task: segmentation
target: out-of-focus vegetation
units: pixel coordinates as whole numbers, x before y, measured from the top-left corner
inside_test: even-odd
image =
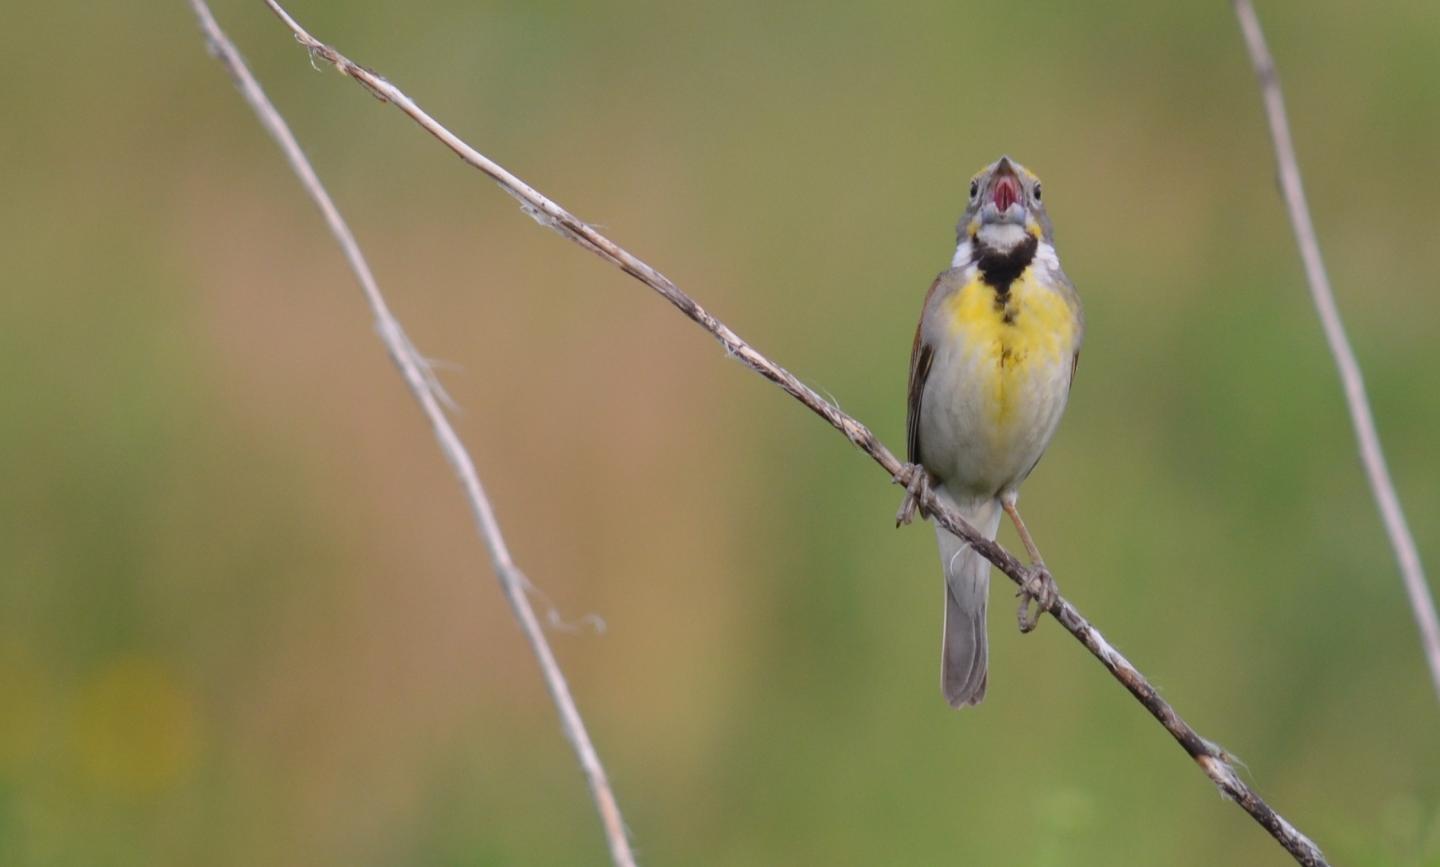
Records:
[[[385,73],[481,148],[657,264],[747,337],[900,446],[909,340],[924,288],[948,260],[969,174],[1006,151],[1043,175],[1064,261],[1088,307],[1088,343],[1066,423],[1025,493],[1026,515],[1065,591],[1199,728],[1248,762],[1248,778],[1340,864],[1440,864],[1440,718],[1278,200],[1257,96],[1228,4],[884,4],[457,2],[351,4],[313,0],[292,9],[317,34]],[[0,862],[7,865],[596,864],[604,858],[597,822],[538,676],[491,576],[452,478],[374,336],[360,297],[312,207],[200,41],[184,3],[17,6],[0,33],[7,120],[0,127],[0,815]],[[1284,854],[1210,786],[1158,727],[1054,623],[1018,638],[1007,584],[995,587],[991,695],[977,712],[951,713],[938,695],[939,569],[927,528],[890,529],[899,492],[836,434],[736,364],[653,295],[517,213],[515,204],[387,108],[307,59],[258,2],[216,8],[305,143],[420,347],[437,358],[518,556],[564,618],[601,614],[609,630],[553,633],[646,863],[663,865],[882,864],[1280,864]],[[1440,303],[1435,262],[1440,28],[1429,0],[1388,4],[1384,14],[1329,0],[1260,6],[1283,76],[1321,237],[1423,557],[1440,571]]]

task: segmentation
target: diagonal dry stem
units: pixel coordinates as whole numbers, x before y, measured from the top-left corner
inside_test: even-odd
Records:
[[[424,111],[399,88],[310,35],[274,0],[264,2],[282,20],[313,59],[322,59],[381,99],[397,107],[466,162],[491,178],[508,194],[517,199],[528,216],[589,250],[654,290],[721,343],[728,354],[772,382],[832,425],[897,481],[904,477],[904,465],[862,423],[837,408],[747,343],[656,269],[649,265],[460,139]],[[1190,727],[1141,675],[1073,606],[1060,597],[1046,610],[1118,680],[1170,734],[1228,799],[1235,802],[1273,837],[1299,864],[1314,867],[1327,864],[1318,847],[1262,800],[1234,771],[1229,756]],[[1023,565],[1002,547],[980,535],[954,511],[946,507],[929,491],[920,503],[939,524],[966,541],[1018,585],[1026,579]]]
[[[268,133],[276,140],[309,196],[316,202],[355,275],[374,314],[381,339],[431,425],[442,451],[458,476],[501,585],[539,663],[566,735],[574,747],[602,821],[614,864],[618,867],[634,867],[635,862],[613,791],[565,679],[526,594],[529,581],[513,561],[492,506],[486,494],[473,461],[447,417],[442,403],[445,399],[426,360],[413,347],[397,319],[393,316],[353,235],[289,129],[211,13],[204,0],[190,0],[212,53],[224,66]]]
[[[1440,624],[1415,543],[1401,506],[1381,445],[1358,362],[1348,341],[1322,257],[1308,207],[1274,60],[1250,0],[1234,0],[1234,6],[1260,87],[1277,160],[1280,186],[1297,242],[1311,294],[1340,377],[1365,472],[1393,550],[1417,625],[1435,690],[1440,697]]]

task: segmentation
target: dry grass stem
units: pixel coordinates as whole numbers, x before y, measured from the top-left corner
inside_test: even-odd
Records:
[[[1259,83],[1276,156],[1280,187],[1296,238],[1311,295],[1340,377],[1359,448],[1360,457],[1398,564],[1436,692],[1440,698],[1440,624],[1416,545],[1403,512],[1382,449],[1360,369],[1340,317],[1307,204],[1275,64],[1250,0],[1234,0],[1234,6]]]
[[[514,562],[473,461],[444,412],[444,396],[427,362],[414,348],[397,319],[393,316],[353,235],[289,129],[211,13],[204,0],[190,0],[213,55],[222,63],[268,133],[275,139],[310,197],[316,202],[355,275],[375,318],[379,335],[425,415],[444,454],[456,472],[499,581],[538,662],[561,719],[563,729],[574,748],[604,826],[613,862],[620,867],[634,867],[635,863],[613,791],[565,679],[526,594],[529,581]]]

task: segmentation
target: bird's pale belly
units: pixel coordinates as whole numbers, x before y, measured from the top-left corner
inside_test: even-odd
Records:
[[[937,349],[923,398],[920,438],[923,463],[951,492],[993,497],[1019,485],[1039,460],[1059,423],[1068,397],[1076,336],[1072,312],[1061,295],[1030,280],[1028,272],[1012,286],[1009,297],[997,303],[994,289],[976,280],[945,300],[942,321],[950,333],[936,343]]]

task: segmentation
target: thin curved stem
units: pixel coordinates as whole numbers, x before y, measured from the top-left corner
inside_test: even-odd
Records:
[[[1234,0],[1234,7],[1257,78],[1274,147],[1281,189],[1300,253],[1310,291],[1328,345],[1336,365],[1357,441],[1360,458],[1398,565],[1416,623],[1436,694],[1440,698],[1440,623],[1415,542],[1407,523],[1383,452],[1358,362],[1346,334],[1323,261],[1306,199],[1275,63],[1250,0]]]
[[[317,204],[356,277],[375,318],[380,337],[426,417],[445,456],[455,470],[504,593],[536,657],[560,717],[563,730],[573,746],[601,818],[613,862],[619,867],[634,867],[635,863],[615,796],[566,681],[526,593],[530,582],[513,560],[495,514],[472,459],[446,415],[443,405],[447,400],[426,360],[420,355],[389,308],[351,230],[317,176],[285,121],[274,107],[203,0],[189,0],[213,55],[222,63],[268,133],[276,140],[306,191]]]

